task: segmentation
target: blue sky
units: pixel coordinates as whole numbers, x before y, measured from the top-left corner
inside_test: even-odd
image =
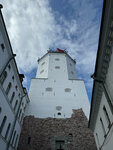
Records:
[[[91,100],[92,84],[92,80],[90,76],[94,71],[96,56],[98,45],[99,34],[101,18],[102,9],[103,1],[101,0],[34,0],[7,0],[9,1],[0,0],[0,3],[4,5],[2,10],[8,32],[13,49],[14,53],[17,53],[16,59],[18,67],[20,72],[25,74],[24,86],[29,89],[31,78],[35,77],[37,66],[37,59],[45,54],[50,47],[55,49],[58,47],[62,49],[66,49],[71,57],[76,59],[77,63],[76,66],[78,77],[79,79],[83,79],[85,81],[85,85],[89,96],[89,100]]]

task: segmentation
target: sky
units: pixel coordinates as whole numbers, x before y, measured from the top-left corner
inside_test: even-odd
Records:
[[[24,73],[25,77],[23,85],[29,90],[31,79],[35,77],[37,69],[37,59],[41,57],[46,53],[49,48],[54,49],[58,48],[67,50],[69,55],[74,59],[76,59],[76,68],[77,74],[79,79],[83,79],[84,80],[89,99],[91,102],[91,97],[92,91],[93,81],[90,76],[90,75],[94,73],[96,57],[98,46],[99,35],[101,19],[103,0],[0,0],[0,2],[3,6],[2,11],[8,33],[14,53],[17,55],[16,58],[17,65],[20,73]]]

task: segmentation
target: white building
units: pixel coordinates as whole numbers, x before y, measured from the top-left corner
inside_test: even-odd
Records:
[[[97,54],[97,58],[96,62],[95,71],[93,75],[92,76],[94,79],[91,108],[89,123],[89,127],[94,133],[95,138],[98,150],[113,150],[113,0],[104,0],[103,9],[102,19],[101,24],[100,33],[98,50]]]
[[[29,97],[31,102],[28,105],[26,113],[27,116],[32,115],[38,118],[45,118],[49,117],[62,118],[70,118],[73,112],[72,110],[82,108],[84,112],[88,119],[89,113],[89,111],[90,107],[89,102],[84,84],[84,81],[82,80],[77,79],[76,71],[75,70],[75,66],[76,62],[65,52],[53,51],[49,50],[41,59],[38,60],[38,71],[36,75],[36,78],[32,79],[30,88],[29,93]]]
[[[25,77],[21,74],[19,74],[15,60],[15,54],[13,54],[13,53],[9,39],[6,29],[4,21],[1,10],[2,6],[1,4],[0,6],[0,150],[16,150],[21,130],[22,124],[23,119],[26,106],[29,100],[26,90],[22,85],[23,77]]]

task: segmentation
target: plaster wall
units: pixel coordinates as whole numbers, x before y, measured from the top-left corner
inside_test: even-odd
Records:
[[[7,149],[6,148],[6,142],[0,135],[0,148],[1,146],[3,150]]]

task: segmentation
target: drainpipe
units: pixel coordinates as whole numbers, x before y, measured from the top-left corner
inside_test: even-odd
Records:
[[[7,66],[12,59],[15,59],[13,58],[17,55],[16,54],[12,54],[14,55],[9,59],[5,65],[5,66],[2,71],[0,75],[0,79]]]
[[[15,129],[16,122],[18,118],[18,114],[22,103],[23,98],[28,94],[26,92],[21,98],[17,111],[17,113],[16,113],[13,125],[12,130],[11,129],[9,140],[7,144],[6,150],[10,150],[9,149],[11,143],[11,140],[13,135],[14,127]]]

